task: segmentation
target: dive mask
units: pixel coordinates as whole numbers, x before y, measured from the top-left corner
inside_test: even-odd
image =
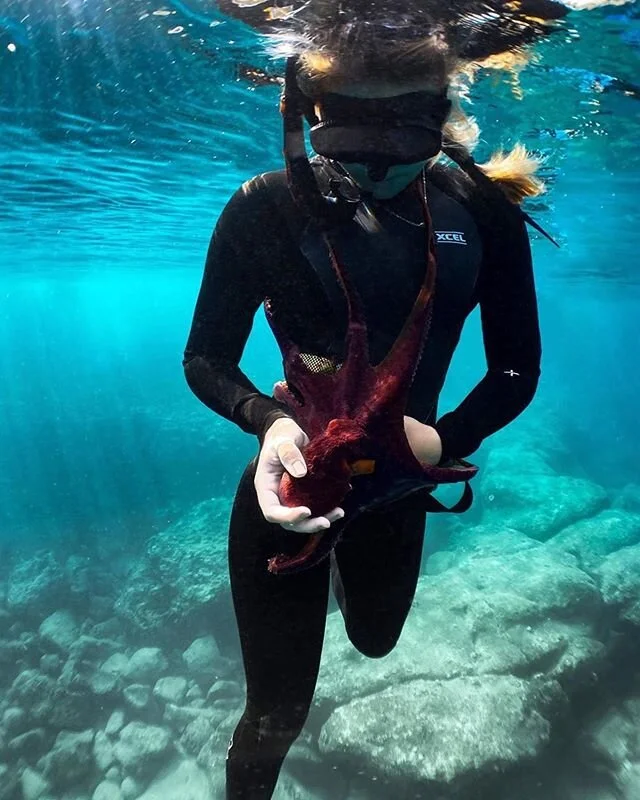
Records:
[[[428,91],[419,91],[383,98],[362,98],[332,93],[323,94],[321,101],[323,119],[312,125],[310,132],[311,145],[317,154],[345,163],[356,163],[376,165],[383,169],[393,165],[423,162],[437,155],[442,145],[442,128],[449,114],[451,103],[444,91],[436,95]]]

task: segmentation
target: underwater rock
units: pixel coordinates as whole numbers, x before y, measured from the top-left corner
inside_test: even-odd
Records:
[[[638,513],[640,513],[640,484],[632,483],[624,486],[613,499],[613,507]]]
[[[175,764],[171,765],[158,776],[138,800],[214,800],[211,784],[206,774],[193,759],[185,759]]]
[[[129,573],[123,588],[116,599],[114,606],[115,613],[135,629],[155,635],[163,629],[180,623],[173,610],[175,599],[174,589],[169,582],[164,580],[161,574],[145,560],[141,560]]]
[[[28,654],[26,645],[21,641],[6,641],[0,640],[0,685],[11,682],[21,670],[28,666]]]
[[[61,658],[56,654],[49,653],[42,656],[39,663],[40,671],[45,674],[55,678],[59,676],[63,666]]]
[[[640,514],[632,513],[618,509],[610,509],[588,519],[582,520],[566,528],[549,540],[546,545],[550,550],[561,549],[575,556],[580,568],[593,575],[608,555],[620,549],[640,542]]]
[[[462,563],[469,558],[478,558],[492,556],[499,556],[531,549],[540,546],[538,542],[517,530],[505,527],[498,528],[492,525],[478,525],[467,529],[463,529],[450,536],[447,545],[447,549],[435,552],[428,559],[425,571],[426,575],[435,575],[443,572]]]
[[[103,660],[118,652],[121,648],[120,642],[109,639],[99,638],[85,634],[83,634],[73,643],[70,654],[74,658],[94,661]]]
[[[37,772],[31,768],[27,767],[21,775],[21,784],[23,800],[39,800],[43,795],[49,791],[49,783]]]
[[[231,506],[230,498],[215,498],[199,504],[188,514],[148,541],[145,555],[128,576],[124,587],[116,600],[115,611],[137,629],[162,635],[164,630],[174,630],[176,626],[187,623],[195,618],[203,619],[213,603],[228,587],[227,570],[220,567],[226,562],[226,533]]]
[[[41,721],[46,721],[51,708],[52,696],[55,689],[55,683],[50,677],[43,675],[37,670],[25,670],[16,677],[7,695],[9,701],[21,707],[28,715],[29,721],[37,723]]]
[[[124,677],[131,682],[140,683],[155,683],[168,668],[168,662],[160,648],[147,647],[140,649],[133,653],[124,672]]]
[[[316,745],[316,738],[306,728],[293,744],[288,753],[278,784],[279,794],[289,800],[315,800],[319,797],[335,800],[349,800],[358,796],[363,800],[374,800],[369,792],[359,795],[352,793],[353,785],[357,780],[357,776],[349,770],[345,773],[337,770],[335,765],[328,769],[329,761],[321,756]],[[377,783],[374,777],[373,784]]]
[[[185,698],[187,702],[191,702],[196,700],[200,700],[204,697],[202,690],[199,686],[195,681],[191,680],[189,683],[189,688],[186,694]]]
[[[94,737],[94,730],[87,730],[77,733],[72,733],[65,731],[61,731],[56,738],[54,747],[45,758],[43,773],[45,778],[56,788],[71,788],[89,776],[93,772],[94,764],[92,754],[92,748]]]
[[[17,564],[10,573],[8,582],[7,603],[9,610],[23,615],[38,616],[50,609],[64,606],[64,602],[68,596],[68,589],[64,573],[52,553],[48,552],[39,553]]]
[[[64,665],[56,685],[70,694],[84,698],[88,705],[93,702],[92,694],[104,699],[115,690],[114,678],[107,673],[100,671],[96,664],[90,661],[69,658]]]
[[[616,800],[636,800],[640,795],[640,741],[638,734],[640,727],[640,684],[636,679],[636,685],[626,699],[612,703],[608,696],[605,707],[583,727],[573,745],[568,759],[563,759],[567,775],[562,777],[568,786],[602,786],[603,797],[610,797]],[[565,796],[573,800],[584,800],[586,795],[583,787],[582,791],[566,792]]]
[[[72,554],[65,562],[64,571],[68,586],[75,605],[81,604],[88,612],[88,616],[95,620],[104,620],[112,614],[115,577],[111,565],[106,568],[99,563],[96,552],[91,555],[83,554]]]
[[[70,611],[66,610],[58,610],[46,618],[41,624],[39,628],[39,633],[42,644],[48,649],[52,649],[57,652],[64,654],[68,654],[79,635],[79,630],[74,617]]]
[[[116,652],[104,661],[100,667],[100,671],[113,676],[117,680],[124,676],[129,666],[129,658],[124,653]]]
[[[14,681],[7,695],[9,702],[22,707],[27,714],[30,722],[36,726],[41,725],[61,729],[67,728],[76,730],[84,728],[92,718],[94,711],[89,704],[85,695],[67,691],[60,683],[36,670],[24,670]]]
[[[95,582],[92,580],[94,571],[92,559],[88,556],[84,555],[74,554],[67,559],[64,568],[67,581],[72,594],[84,596],[91,594],[96,589]]]
[[[17,770],[5,764],[0,763],[0,798],[10,800],[18,800],[17,792],[19,784],[19,776]]]
[[[630,753],[630,734],[620,755],[624,764],[611,787],[603,776],[604,756],[590,753],[561,779],[548,777],[558,768],[556,760],[539,759],[540,777],[548,774],[544,792],[534,770],[530,783],[522,784],[516,774],[508,792],[500,776],[498,785],[492,784],[493,756],[477,755],[479,769],[486,769],[486,782],[479,774],[468,790],[465,781],[475,768],[472,762],[457,761],[448,733],[428,727],[435,707],[450,712],[455,737],[488,735],[491,745],[510,740],[509,725],[515,729],[518,718],[517,705],[510,700],[514,722],[502,718],[500,690],[490,702],[493,683],[497,688],[504,679],[521,681],[524,687],[543,687],[542,707],[535,691],[523,690],[529,720],[542,718],[545,730],[536,728],[532,739],[538,750],[518,746],[513,752],[513,765],[541,755],[551,732],[565,737],[570,718],[566,713],[568,696],[612,673],[611,656],[618,652],[620,634],[611,634],[611,614],[604,601],[635,625],[640,625],[640,543],[606,555],[607,550],[635,537],[636,515],[616,510],[602,513],[603,531],[595,532],[589,551],[589,520],[575,525],[559,542],[579,544],[575,557],[556,541],[520,548],[522,537],[505,538],[505,549],[513,543],[511,552],[502,552],[500,533],[482,550],[482,526],[470,530],[468,550],[443,573],[420,578],[413,608],[396,648],[383,659],[365,659],[346,638],[340,613],[330,614],[313,714],[329,719],[321,736],[332,735],[323,752],[335,760],[349,761],[350,775],[358,769],[379,777],[370,796],[365,789],[362,798],[385,798],[402,789],[408,795],[475,800],[480,796],[503,800],[545,800],[550,797],[566,800],[635,800],[639,797],[640,759]],[[396,728],[408,729],[415,744],[415,758],[400,753],[401,745],[387,757],[394,744],[387,735]],[[494,738],[475,721],[474,712],[485,706],[488,721],[503,727]],[[466,687],[459,706],[449,699],[448,688],[461,679]],[[592,577],[580,568],[584,553],[601,561]],[[587,789],[578,776],[585,774],[585,762],[594,767],[594,779]],[[462,529],[450,537],[450,545],[465,547]],[[373,621],[384,619],[383,602],[371,611]],[[430,707],[421,704],[421,693],[428,682]],[[640,700],[637,715],[623,730],[638,730]],[[612,733],[607,745],[613,752],[621,733]],[[440,764],[439,778],[429,774],[429,770]],[[406,691],[405,703],[392,693]],[[461,743],[460,753],[470,752]],[[545,687],[555,687],[548,696]],[[412,780],[418,788],[412,795]]]
[[[92,594],[89,598],[89,607],[88,611],[90,619],[96,622],[94,629],[109,622],[113,617],[114,597]],[[120,638],[122,633],[121,629],[117,629],[114,633],[107,634],[94,632],[93,635],[98,636],[105,636],[108,638]]]
[[[117,709],[112,712],[105,727],[105,732],[109,737],[113,737],[117,736],[124,726],[125,722],[125,712],[121,709]]]
[[[190,676],[200,683],[208,684],[219,678],[221,674],[229,671],[227,662],[221,656],[214,636],[206,636],[194,640],[184,652],[182,657]]]
[[[28,726],[28,720],[26,712],[22,709],[18,707],[13,706],[6,709],[3,714],[1,722],[2,728],[8,737],[14,737],[24,732]]]
[[[182,658],[190,672],[197,674],[201,671],[206,671],[211,661],[220,656],[220,653],[215,637],[210,635],[195,639],[184,652]]]
[[[613,800],[617,800],[621,797],[625,800],[636,800],[640,795],[640,763],[636,762],[625,769],[619,777],[617,781],[617,785],[618,793],[614,796]],[[583,798],[578,799],[583,800]]]
[[[545,541],[564,528],[580,520],[594,515],[604,508],[608,501],[607,493],[603,488],[585,479],[561,475],[491,471],[486,474],[481,484],[484,509],[482,525],[514,528],[539,541]]]
[[[470,558],[460,565],[437,576],[422,576],[419,582],[411,612],[397,646],[385,659],[367,659],[356,651],[345,635],[341,614],[329,614],[322,665],[315,697],[318,704],[332,707],[362,695],[369,695],[392,685],[420,678],[443,679],[466,675],[513,674],[523,678],[543,674],[569,687],[585,679],[602,666],[606,656],[606,645],[599,639],[604,608],[596,583],[566,553],[550,554],[541,546],[503,556]],[[384,601],[382,597],[379,608],[371,608],[372,625],[384,617]]]
[[[153,695],[159,700],[165,703],[172,703],[179,706],[185,698],[187,690],[188,682],[184,677],[176,676],[169,676],[171,677],[160,678],[156,683],[153,689]]]
[[[239,684],[234,681],[226,680],[218,680],[212,685],[207,694],[207,703],[215,703],[219,701],[228,701],[234,703],[238,701],[243,696],[243,691]]]
[[[188,706],[179,706],[172,704],[167,704],[164,711],[163,722],[179,733],[181,733],[190,722],[203,718],[207,718],[211,719],[214,715],[212,709],[201,709]]]
[[[124,800],[135,800],[142,794],[144,787],[141,783],[130,776],[126,776],[122,781],[120,789]]]
[[[639,719],[624,713],[618,708],[613,708],[609,713],[589,725],[580,738],[580,743],[590,759],[597,761],[614,771],[622,770],[626,764],[638,759],[640,755],[638,743],[638,729]]]
[[[232,712],[226,712],[223,718],[214,723],[214,729],[210,737],[199,752],[196,760],[199,766],[203,768],[209,776],[224,775],[226,756],[232,734],[239,720],[241,713],[239,709]]]
[[[507,459],[511,453],[511,466],[516,469],[520,464],[520,471],[531,471],[530,466],[536,463],[542,463],[546,469],[550,469],[555,473],[572,472],[580,468],[581,464],[577,462],[572,447],[565,441],[566,421],[557,411],[549,407],[544,408],[537,401],[535,411],[520,416],[513,423],[499,431],[488,440],[489,458],[493,459],[500,452]],[[492,461],[492,466],[497,465],[497,461]]]
[[[190,721],[183,730],[180,737],[180,744],[184,749],[186,753],[196,757],[213,733],[214,723],[212,718],[202,714]]]
[[[447,681],[418,679],[387,688],[370,696],[360,697],[338,708],[323,726],[319,740],[320,752],[353,767],[360,762],[372,774],[394,782],[403,788],[415,786],[426,793],[444,785],[452,791],[518,763],[532,760],[543,751],[549,740],[553,718],[565,703],[565,697],[559,685],[552,681],[526,681],[510,676],[456,677]],[[372,724],[373,719],[379,720],[381,724]]]
[[[329,774],[324,774],[321,780],[316,781],[307,773],[300,780],[292,774],[289,766],[286,762],[278,779],[277,794],[281,800],[315,800],[319,797],[327,797],[333,800],[389,800],[388,796],[381,797],[377,794],[375,798],[370,794],[357,794],[351,786],[351,782],[346,780],[334,770]],[[223,796],[224,788],[222,786],[216,797]]]
[[[114,748],[115,756],[125,770],[136,778],[149,777],[158,767],[173,748],[170,732],[161,727],[150,725],[140,722],[131,722],[122,729]]]
[[[95,763],[101,772],[106,773],[115,761],[115,756],[112,744],[105,731],[97,731],[93,744],[93,752]]]
[[[95,624],[91,627],[90,634],[93,638],[100,639],[107,639],[119,645],[119,650],[122,646],[123,642],[123,634],[121,622],[115,617],[109,615],[109,617]],[[92,618],[95,616],[91,614]]]
[[[118,682],[117,676],[110,672],[101,669],[97,669],[91,676],[89,680],[89,684],[91,691],[94,695],[101,696],[107,695],[113,692],[117,688]]]
[[[529,446],[527,442],[517,438],[510,438],[508,443],[490,444],[486,464],[483,470],[483,474],[506,473],[522,475],[557,475],[556,471],[549,463],[543,452]]]
[[[28,763],[34,763],[47,751],[47,738],[46,731],[42,728],[35,728],[19,735],[7,742],[7,751],[9,759],[14,761],[20,758],[24,758]]]
[[[118,765],[114,764],[105,772],[105,780],[115,783],[119,785],[122,781],[122,770]]]
[[[140,712],[148,707],[151,697],[151,686],[142,684],[132,684],[123,690],[123,697],[127,705],[136,712]]]
[[[602,595],[606,604],[616,610],[622,620],[635,626],[640,626],[640,544],[621,549],[607,557],[598,571]]]
[[[123,800],[123,795],[119,786],[113,782],[103,781],[96,788],[92,796],[92,800]]]

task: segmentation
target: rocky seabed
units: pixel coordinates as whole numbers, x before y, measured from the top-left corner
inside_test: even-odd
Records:
[[[318,688],[308,724],[289,754],[275,797],[286,800],[639,800],[640,792],[640,486],[610,493],[567,465],[566,452],[535,450],[525,429],[516,442],[496,438],[477,489],[480,513],[472,526],[464,519],[448,522],[447,547],[429,557],[406,628],[394,652],[382,659],[365,659],[347,640],[339,612],[330,614]],[[145,552],[111,569],[93,556],[44,551],[22,555],[0,570],[0,800],[222,800],[226,748],[243,706],[242,667],[235,651],[224,644],[219,610],[228,600],[224,534],[230,501],[218,498],[205,502],[147,542]]]

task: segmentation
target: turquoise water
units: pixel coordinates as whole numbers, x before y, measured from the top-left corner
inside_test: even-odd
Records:
[[[248,31],[217,14],[206,0],[99,2],[95,0],[4,0],[0,5],[0,428],[0,671],[0,710],[28,705],[12,683],[28,669],[64,682],[63,664],[82,660],[69,644],[52,643],[38,627],[56,610],[72,615],[76,632],[111,641],[128,658],[139,646],[162,647],[169,663],[195,639],[213,634],[236,676],[240,669],[226,590],[170,615],[147,630],[123,597],[153,535],[170,533],[183,519],[215,523],[214,541],[223,543],[227,504],[256,443],[199,404],[185,385],[180,363],[211,231],[227,198],[245,179],[282,164],[276,86],[253,88],[235,76],[238,62],[274,68]],[[571,17],[570,31],[540,49],[540,59],[519,76],[523,99],[492,74],[481,75],[469,93],[483,132],[479,155],[519,140],[544,156],[549,192],[530,209],[563,246],[558,250],[534,234],[533,243],[544,339],[543,379],[535,403],[518,422],[484,445],[476,459],[486,472],[467,525],[514,529],[535,543],[564,536],[571,525],[585,524],[586,547],[610,528],[597,515],[613,514],[627,533],[601,549],[602,561],[640,542],[638,448],[640,250],[640,89],[640,18],[634,4]],[[307,751],[293,760],[279,796],[307,798],[452,797],[468,800],[456,770],[444,759],[440,778],[400,768],[402,746],[376,761],[363,749],[341,759],[329,727],[319,740],[312,724]],[[60,781],[45,762],[57,730],[102,730],[109,712],[122,704],[116,685],[102,695],[94,717],[54,725],[50,712],[24,722],[24,730],[44,730],[37,759],[8,746],[16,730],[0,725],[0,798],[22,797],[17,781],[27,766],[48,782],[44,798],[90,798],[101,776],[94,764]],[[638,617],[629,570],[587,563],[572,543],[570,551],[606,614],[567,604],[563,626],[579,618],[582,636],[601,643],[608,656],[579,662],[603,683],[619,663],[609,636],[615,629],[631,642]],[[627,774],[594,732],[604,769],[578,790],[578,768],[544,787],[547,796],[593,800],[640,798],[639,753],[626,744]],[[461,567],[456,553],[476,552],[455,521],[436,521],[425,555],[444,550],[425,562],[426,595]],[[442,409],[451,408],[484,372],[477,318],[468,324],[442,399]],[[260,316],[244,358],[243,368],[264,391],[280,376],[279,357]],[[616,719],[618,705],[640,694],[624,669],[625,696],[603,700],[600,689],[561,690],[595,715],[593,726]],[[353,725],[355,739],[367,737],[345,714],[350,687],[324,677],[318,708],[338,708],[328,725]],[[487,795],[536,799],[537,779],[513,778],[507,767],[520,760],[501,757],[506,778]],[[193,798],[220,797],[224,729],[200,769],[214,784]],[[214,572],[194,581],[224,580],[225,556],[205,551],[200,564]],[[521,761],[554,756],[557,731],[550,721],[546,741]],[[339,671],[345,645],[331,627],[326,646]],[[485,567],[509,573],[512,544],[489,555],[506,561]],[[378,666],[384,686],[392,691],[401,673]],[[505,488],[490,467],[498,462],[516,483]],[[537,507],[557,510],[555,521],[534,520]],[[513,510],[532,484],[528,515]],[[432,670],[429,681],[467,674],[459,664],[450,675]],[[15,599],[29,585],[37,597],[33,605]],[[520,680],[524,675],[510,663],[496,672]],[[167,553],[164,578],[178,596]],[[541,605],[540,620],[553,621],[556,610]],[[425,624],[429,613],[418,603],[415,624]],[[568,763],[590,762],[577,747]],[[135,797],[159,776],[148,772]],[[552,675],[543,658],[532,672]],[[374,680],[357,661],[359,681]],[[57,668],[40,660],[50,654],[61,661]],[[500,511],[500,491],[513,505]]]

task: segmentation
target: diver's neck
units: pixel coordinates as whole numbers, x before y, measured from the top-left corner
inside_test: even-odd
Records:
[[[421,175],[413,181],[399,192],[387,198],[375,198],[372,193],[367,193],[367,199],[372,201],[374,205],[378,205],[390,208],[405,209],[421,208],[420,193],[418,192],[427,191],[427,183],[425,178]]]
[[[372,198],[375,202],[380,204],[401,205],[412,205],[419,200],[419,192],[427,190],[427,182],[426,173],[424,170],[406,186],[395,194],[388,197],[376,197],[370,192],[365,193],[368,199]]]

